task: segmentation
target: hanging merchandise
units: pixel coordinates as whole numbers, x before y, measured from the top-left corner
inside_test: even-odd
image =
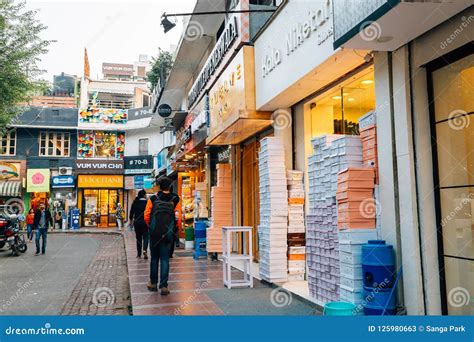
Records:
[[[306,217],[307,232],[306,241],[306,249],[308,264],[308,283],[311,297],[323,303],[330,301],[335,301],[339,300],[340,284],[340,272],[338,232],[338,219],[336,199],[338,173],[350,167],[362,167],[362,144],[359,136],[327,135],[315,138],[311,141],[315,152],[309,159],[309,212]]]
[[[208,202],[207,198],[208,194],[207,187],[207,183],[205,182],[199,182],[195,183],[195,217],[198,218],[207,218],[208,216]]]
[[[259,239],[259,251],[260,259],[259,263],[260,277],[269,282],[283,282],[287,280],[288,274],[287,260],[288,208],[288,195],[285,165],[285,159],[283,143],[281,139],[274,137],[267,137],[261,140],[261,149],[259,153],[260,208],[260,223],[258,227]]]
[[[305,234],[304,211],[304,198],[303,171],[287,170],[288,196],[288,267],[288,281],[304,280],[305,272]]]
[[[222,253],[222,226],[232,226],[232,192],[231,169],[231,164],[221,164],[216,165],[217,171],[217,185],[211,188],[211,213],[210,228],[207,229],[207,251],[214,253]]]

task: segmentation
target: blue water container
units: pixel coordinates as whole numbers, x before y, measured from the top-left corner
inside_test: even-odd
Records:
[[[364,287],[364,303],[363,301],[364,313],[366,315],[380,315],[384,312],[384,308],[386,308],[384,315],[396,315],[396,298],[395,289],[390,299],[390,295],[392,291],[392,288],[388,288],[384,289],[380,288],[376,288]]]
[[[384,240],[369,240],[368,243],[362,246],[362,269],[364,277],[364,286],[370,288],[375,288],[380,287],[385,289],[392,288],[395,280],[395,259],[392,245],[387,245]]]
[[[206,238],[207,221],[201,220],[196,220],[194,223],[194,227],[195,239],[198,238]]]

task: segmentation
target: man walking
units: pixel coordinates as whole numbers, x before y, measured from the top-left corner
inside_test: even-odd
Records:
[[[171,244],[175,242],[175,208],[179,201],[179,196],[171,192],[171,180],[166,177],[160,177],[157,181],[160,191],[148,200],[144,213],[145,221],[149,228],[151,257],[150,268],[150,280],[146,287],[151,291],[157,291],[159,286],[162,295],[168,295],[170,292],[168,288],[169,264]],[[158,266],[160,266],[160,277],[158,286]]]
[[[52,216],[49,210],[47,210],[45,204],[41,203],[38,210],[35,212],[34,221],[34,226],[36,229],[36,254],[34,255],[39,255],[40,251],[40,239],[42,236],[42,243],[41,254],[44,255],[46,250],[47,237],[47,233],[49,226],[53,224]]]
[[[144,217],[144,213],[147,203],[146,194],[146,190],[140,190],[138,193],[136,198],[132,204],[129,216],[130,221],[134,228],[136,235],[137,258],[141,258],[142,252],[143,250],[144,259],[148,259],[147,251],[148,249],[148,227],[145,221]]]

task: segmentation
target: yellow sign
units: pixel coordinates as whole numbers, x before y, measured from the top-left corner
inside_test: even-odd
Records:
[[[27,192],[50,192],[50,169],[27,169]]]
[[[123,175],[78,175],[78,188],[123,188],[124,182]]]
[[[4,162],[0,162],[0,180],[18,180],[20,177],[20,173],[21,165],[20,163]]]
[[[269,112],[256,112],[255,85],[254,58],[253,46],[243,46],[235,56],[210,90],[209,93],[209,99],[210,127],[207,142],[208,145],[231,145],[239,143],[271,124]]]

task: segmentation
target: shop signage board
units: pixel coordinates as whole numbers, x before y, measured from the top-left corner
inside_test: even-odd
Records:
[[[206,143],[213,145],[226,145],[238,143],[266,127],[271,124],[269,113],[256,112],[255,102],[254,59],[253,48],[249,46],[243,46],[228,65],[209,92],[209,109],[210,123],[209,136]]]
[[[170,105],[166,104],[161,104],[158,108],[158,113],[161,117],[166,118],[170,116],[172,112],[172,109]]]
[[[122,160],[92,159],[78,159],[76,162],[76,169],[77,173],[96,174],[123,174],[124,166],[124,161]]]
[[[226,163],[230,162],[231,153],[231,149],[229,145],[228,147],[224,148],[221,150],[217,152],[217,158],[219,163]]]
[[[3,180],[20,180],[21,170],[21,163],[19,162],[8,162],[0,161],[0,181]]]
[[[78,175],[78,188],[123,188],[124,184],[124,175]]]
[[[198,98],[206,86],[213,75],[214,75],[228,52],[234,44],[239,35],[238,20],[238,16],[233,16],[229,21],[225,29],[216,44],[197,79],[193,85],[188,95],[188,107],[190,108]]]
[[[127,190],[131,190],[135,189],[134,184],[134,176],[125,176],[124,179],[124,189]]]
[[[305,76],[318,77],[333,77],[317,73],[316,76],[311,75],[313,70],[336,52],[333,47],[333,37],[332,0],[315,0],[313,1],[290,1],[281,9],[281,13],[275,18],[261,34],[255,43],[256,108],[262,110],[274,110],[291,106],[295,103],[291,96],[281,94],[288,89],[292,90],[292,95],[299,100],[310,94],[297,94],[308,88],[311,94],[311,87],[303,84],[298,87],[299,81]],[[271,101],[279,95],[286,98],[287,103],[282,99],[282,105],[275,104],[276,108],[272,107]]]
[[[102,73],[105,75],[122,75],[133,76],[134,68],[133,69],[133,64],[127,64],[107,63],[103,63],[102,66]]]
[[[133,174],[150,174],[153,170],[153,155],[145,155],[143,156],[128,156],[124,157],[124,174],[128,175]]]
[[[75,183],[74,176],[70,175],[60,175],[56,176],[52,176],[52,183],[51,187],[54,188],[70,188],[75,186]]]
[[[50,169],[27,169],[27,192],[50,192]]]
[[[146,118],[152,117],[153,116],[153,112],[152,107],[144,107],[140,108],[128,109],[128,120],[131,121]]]

